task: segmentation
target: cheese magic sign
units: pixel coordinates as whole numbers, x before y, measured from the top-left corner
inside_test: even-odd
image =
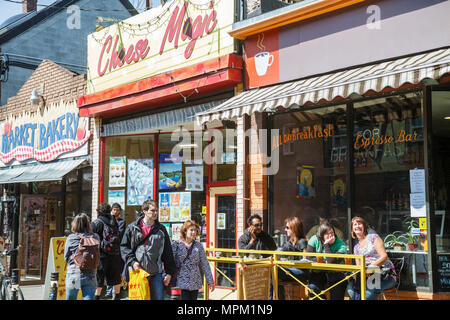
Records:
[[[235,1],[223,0],[173,0],[162,6],[149,10],[101,30],[88,36],[88,93],[93,93],[162,73],[185,67],[234,52],[234,39],[228,34],[234,22],[235,8]]]
[[[79,117],[76,101],[68,102],[61,101],[60,103],[55,103],[46,108],[35,113],[24,113],[16,117],[10,117],[0,124],[1,143],[0,154],[0,162],[7,164],[13,160],[22,161],[33,159],[43,162],[52,161],[56,159],[63,154],[73,152],[86,144],[90,137],[89,124],[89,118]]]

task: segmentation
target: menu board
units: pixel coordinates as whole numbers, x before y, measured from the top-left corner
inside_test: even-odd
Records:
[[[450,256],[449,254],[443,255],[438,254],[437,257],[437,262],[438,280],[441,288],[444,289],[450,289]]]
[[[109,187],[125,187],[126,165],[126,157],[110,157],[109,166]]]
[[[271,273],[272,267],[271,265],[253,265],[251,266],[246,266],[240,270],[242,276],[242,280],[240,283],[243,296],[243,300],[269,300],[270,292]]]

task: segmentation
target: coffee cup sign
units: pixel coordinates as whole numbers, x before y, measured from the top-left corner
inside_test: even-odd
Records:
[[[274,61],[274,56],[268,52],[261,52],[255,55],[255,65],[258,76],[262,76],[266,75],[268,67],[272,65]]]

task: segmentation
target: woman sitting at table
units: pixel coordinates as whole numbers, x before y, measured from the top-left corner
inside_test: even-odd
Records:
[[[360,217],[354,217],[351,222],[352,231],[351,234],[353,239],[358,239],[358,241],[354,247],[353,253],[357,255],[364,255],[365,259],[366,267],[378,267],[382,270],[388,270],[390,271],[385,279],[381,279],[377,284],[377,281],[368,281],[366,291],[366,300],[376,300],[379,293],[384,290],[394,287],[396,280],[394,275],[395,271],[393,264],[389,260],[385,249],[383,240],[375,233],[368,233],[369,227],[366,221]],[[349,295],[352,300],[357,300],[360,296],[360,288],[359,281],[350,281],[347,288]],[[355,259],[358,266],[360,263],[359,259]]]
[[[304,233],[303,224],[300,218],[296,217],[290,217],[285,220],[285,229],[287,236],[288,240],[276,251],[299,252],[306,252],[307,242]],[[308,270],[288,267],[282,267],[285,269],[301,282],[305,282],[308,278]],[[295,279],[291,276],[287,274],[283,269],[279,269],[278,274],[278,279],[282,281],[295,281]],[[291,261],[295,262],[295,260],[301,260],[303,256],[288,256]],[[284,291],[280,284],[279,297],[280,300],[284,299]]]
[[[319,226],[319,227],[315,236],[314,234],[308,242],[307,248],[307,252],[326,253],[339,253],[343,254],[347,253],[347,246],[335,233],[334,227],[327,222],[325,222]],[[345,278],[345,273],[338,271],[333,271],[311,270],[309,277],[309,283],[308,287],[317,294],[335,284]],[[345,281],[340,283],[340,284],[329,290],[331,300],[344,300],[347,283]],[[329,258],[323,258],[324,263],[337,264],[343,263],[346,261],[342,258],[328,257]],[[315,296],[310,291],[310,298]],[[322,259],[317,259],[319,263]],[[322,294],[321,298],[324,298]]]

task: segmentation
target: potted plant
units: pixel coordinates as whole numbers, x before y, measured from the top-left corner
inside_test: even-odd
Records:
[[[392,233],[387,235],[384,239],[385,247],[388,248],[392,248],[396,251],[400,251],[405,249],[408,242],[408,240],[407,235],[403,233],[400,231],[396,231]]]
[[[416,220],[412,219],[406,222],[408,231],[408,247],[410,251],[414,251],[417,249],[418,245],[417,241],[419,237],[417,235],[413,235],[411,230],[418,227],[418,224]]]

